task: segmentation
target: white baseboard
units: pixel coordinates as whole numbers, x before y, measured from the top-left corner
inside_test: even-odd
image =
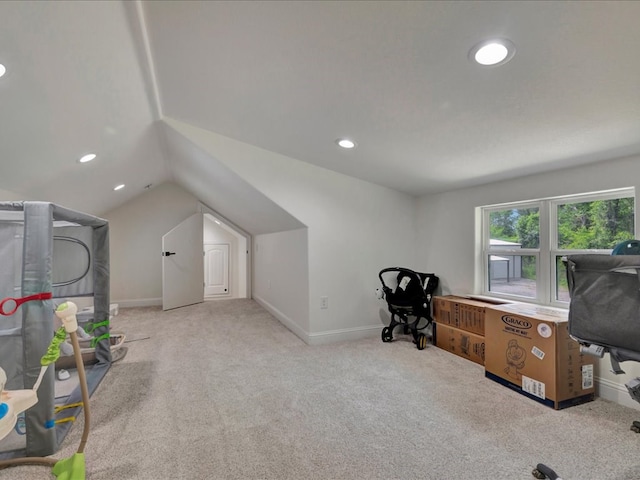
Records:
[[[254,294],[252,298],[266,310],[277,319],[286,327],[302,340],[309,345],[309,334],[306,332],[290,318],[282,312],[265,300],[258,296]]]
[[[624,406],[640,410],[640,404],[632,399],[627,390],[624,384],[619,384],[603,378],[595,377],[596,395],[599,397]]]
[[[371,325],[367,326],[311,333],[305,331],[291,319],[268,302],[254,294],[253,299],[258,303],[277,319],[286,327],[307,344],[313,346],[322,345],[344,341],[351,341],[374,336],[379,336],[383,325]]]
[[[112,303],[117,303],[120,308],[142,307],[155,306],[162,306],[162,298],[145,298],[143,299],[139,299],[117,300],[113,300]]]
[[[375,336],[380,336],[383,326],[384,325],[370,325],[367,326],[318,332],[309,334],[309,340],[307,343],[311,345],[323,345],[343,341],[352,341]]]

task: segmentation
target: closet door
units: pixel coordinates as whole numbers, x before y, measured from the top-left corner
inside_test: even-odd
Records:
[[[203,288],[204,269],[203,264],[203,215],[199,213],[188,218],[164,235],[162,239],[162,266],[163,288],[163,310],[171,309],[202,302],[204,301]]]

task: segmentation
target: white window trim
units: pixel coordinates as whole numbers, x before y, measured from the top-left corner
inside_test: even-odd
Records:
[[[622,198],[635,198],[635,191],[633,187],[556,197],[491,205],[480,207],[481,231],[481,260],[480,265],[481,295],[489,297],[568,308],[568,302],[558,301],[555,296],[557,286],[556,257],[574,254],[594,253],[603,254],[610,254],[612,249],[567,250],[558,248],[557,241],[557,206],[574,203],[580,203],[597,200],[608,200]],[[491,212],[525,208],[538,208],[540,221],[539,228],[539,249],[523,248],[518,249],[494,247],[490,249],[490,223],[489,219]],[[489,255],[522,255],[530,255],[536,257],[536,298],[489,291],[488,259]],[[634,204],[634,238],[638,238],[637,206]]]

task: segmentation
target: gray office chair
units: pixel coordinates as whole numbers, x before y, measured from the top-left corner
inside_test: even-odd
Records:
[[[570,255],[566,257],[567,279],[571,298],[570,302],[568,322],[570,335],[580,344],[581,352],[603,358],[605,353],[609,353],[613,374],[624,374],[620,363],[628,361],[640,362],[640,257],[637,253],[640,242],[634,240],[620,243],[613,251],[613,255],[584,254],[580,255]],[[544,464],[539,464],[532,473],[536,478],[556,480],[560,479],[555,472]],[[640,376],[626,383],[626,387],[632,399],[640,403]],[[634,421],[630,429],[640,434],[640,421]]]

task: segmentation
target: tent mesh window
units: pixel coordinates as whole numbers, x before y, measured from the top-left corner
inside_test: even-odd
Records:
[[[87,380],[90,394],[94,392],[110,367],[111,361],[109,330],[109,228],[106,220],[46,202],[26,202],[0,202],[0,261],[4,267],[0,271],[0,299],[17,299],[48,292],[52,294],[50,299],[30,301],[17,305],[11,300],[5,301],[0,318],[0,364],[7,374],[7,389],[28,389],[33,387],[40,371],[40,361],[52,338],[55,329],[54,310],[57,305],[71,297],[93,297],[95,315],[90,321],[100,325],[91,332],[93,336],[100,339],[95,346],[96,363],[87,368]],[[81,401],[81,394],[79,386],[56,399],[56,381],[54,368],[49,368],[38,390],[38,403],[24,413],[13,432],[0,441],[0,459],[24,456],[47,456],[56,452],[73,423],[64,419],[77,417],[81,410],[81,406],[66,408]]]

